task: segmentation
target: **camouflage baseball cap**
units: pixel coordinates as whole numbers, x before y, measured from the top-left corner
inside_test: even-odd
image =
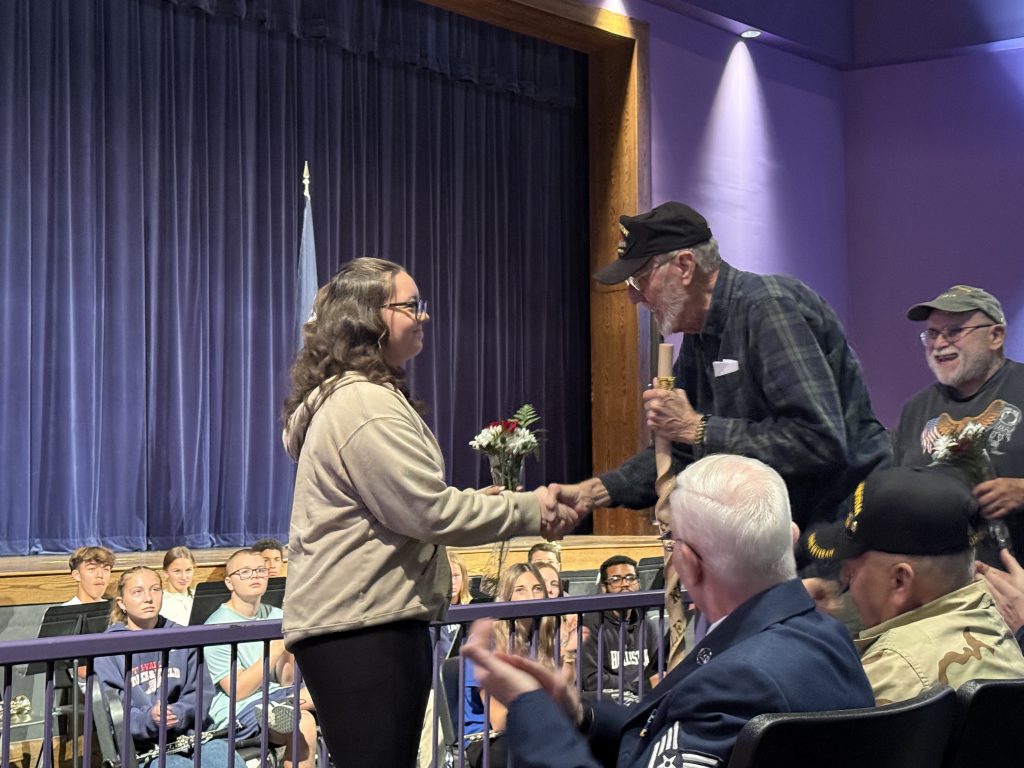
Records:
[[[976,526],[981,522],[979,506],[962,472],[951,466],[899,467],[876,471],[858,486],[845,519],[810,533],[806,542],[807,551],[815,560],[840,562],[873,551],[904,555],[936,556],[961,552],[972,546]]]
[[[908,319],[915,321],[927,320],[932,310],[937,310],[954,313],[978,310],[982,311],[996,323],[1005,324],[1005,316],[999,301],[983,289],[967,285],[954,285],[931,301],[917,304],[908,309],[906,315]]]

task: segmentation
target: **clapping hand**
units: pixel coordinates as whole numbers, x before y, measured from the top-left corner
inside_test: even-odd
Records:
[[[1024,624],[1024,569],[1008,550],[1001,549],[1000,558],[1006,568],[1005,572],[981,562],[976,562],[976,570],[984,579],[995,601],[997,608],[1009,627],[1016,633]]]
[[[534,661],[491,650],[490,646],[493,635],[494,619],[483,619],[473,623],[469,637],[459,653],[475,665],[476,676],[481,688],[507,707],[520,696],[531,691],[543,689],[563,708],[574,722],[579,723],[582,707],[578,693],[572,683],[573,669],[568,665],[556,672]]]

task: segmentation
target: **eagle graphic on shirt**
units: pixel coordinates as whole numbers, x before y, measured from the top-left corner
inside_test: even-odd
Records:
[[[998,398],[992,401],[983,412],[975,416],[967,416],[960,419],[954,419],[948,413],[944,413],[930,420],[925,424],[921,437],[921,446],[926,456],[931,454],[936,440],[940,437],[954,437],[960,433],[966,425],[973,423],[979,424],[986,429],[988,444],[988,452],[992,455],[1002,455],[1001,445],[1009,441],[1021,420],[1021,409]]]

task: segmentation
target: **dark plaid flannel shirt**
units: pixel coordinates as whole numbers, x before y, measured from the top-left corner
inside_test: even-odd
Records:
[[[763,276],[734,269],[723,261],[702,333],[686,335],[674,370],[678,387],[684,388],[695,411],[708,416],[703,444],[695,447],[673,444],[674,471],[680,471],[686,464],[712,453],[730,453],[756,458],[775,468],[787,482],[794,519],[801,527],[835,518],[840,504],[873,469],[891,463],[890,438],[873,413],[857,358],[850,348],[838,319],[825,301],[797,279],[785,276]],[[656,502],[654,448],[647,448],[601,476],[615,506],[642,509]],[[737,372],[715,377],[711,363],[728,359],[738,361]]]

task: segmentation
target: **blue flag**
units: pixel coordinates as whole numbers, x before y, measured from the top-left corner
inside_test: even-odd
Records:
[[[302,346],[302,327],[310,317],[319,283],[318,279],[311,202],[309,191],[308,161],[305,166],[303,179],[305,203],[300,245],[298,269],[296,285],[296,322],[297,348]]]

